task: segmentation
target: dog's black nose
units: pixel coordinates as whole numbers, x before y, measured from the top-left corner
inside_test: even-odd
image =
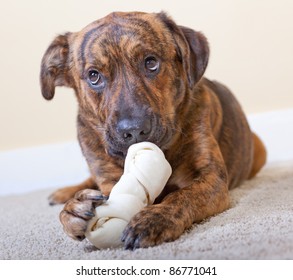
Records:
[[[123,119],[118,122],[117,127],[117,131],[120,136],[123,140],[129,144],[133,144],[139,142],[146,141],[148,137],[151,132],[151,123],[150,119],[145,118],[147,119]]]

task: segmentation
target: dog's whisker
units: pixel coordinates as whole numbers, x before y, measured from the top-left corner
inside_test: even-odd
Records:
[[[167,116],[172,115],[176,115],[176,112],[171,112],[173,113],[166,113],[163,115]]]
[[[105,128],[101,127],[96,127],[97,130],[103,131],[107,131]]]

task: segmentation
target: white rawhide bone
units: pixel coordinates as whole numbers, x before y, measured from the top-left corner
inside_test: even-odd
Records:
[[[155,144],[148,142],[143,142],[132,145],[128,150],[125,162],[124,172],[120,179],[113,188],[108,199],[103,205],[99,206],[95,209],[95,217],[90,220],[87,230],[85,235],[90,242],[98,248],[112,248],[122,245],[121,236],[124,229],[132,217],[144,207],[153,203],[156,197],[160,194],[167,182],[172,172],[171,166],[165,158],[164,153]]]

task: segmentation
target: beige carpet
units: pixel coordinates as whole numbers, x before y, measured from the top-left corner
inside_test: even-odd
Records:
[[[240,187],[231,192],[231,198],[232,204],[230,209],[219,215],[211,218],[189,230],[177,241],[152,248],[127,251],[121,249],[96,251],[87,241],[79,242],[73,241],[63,233],[58,217],[61,206],[49,207],[46,199],[53,189],[35,192],[18,196],[0,197],[0,259],[293,259],[293,162],[279,164],[269,165],[254,179],[246,182]]]

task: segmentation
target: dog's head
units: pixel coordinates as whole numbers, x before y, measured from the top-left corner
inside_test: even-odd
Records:
[[[41,85],[43,97],[49,100],[53,98],[56,86],[66,86],[71,87],[75,90],[78,100],[80,117],[101,137],[107,151],[113,155],[124,156],[129,146],[135,142],[148,141],[155,143],[163,149],[168,147],[177,131],[177,125],[178,119],[188,105],[188,101],[191,97],[192,89],[201,78],[207,65],[209,52],[207,41],[202,34],[185,27],[178,26],[164,13],[152,14],[133,12],[135,13],[113,13],[102,19],[94,22],[78,33],[66,33],[55,38],[44,55],[41,68]]]

